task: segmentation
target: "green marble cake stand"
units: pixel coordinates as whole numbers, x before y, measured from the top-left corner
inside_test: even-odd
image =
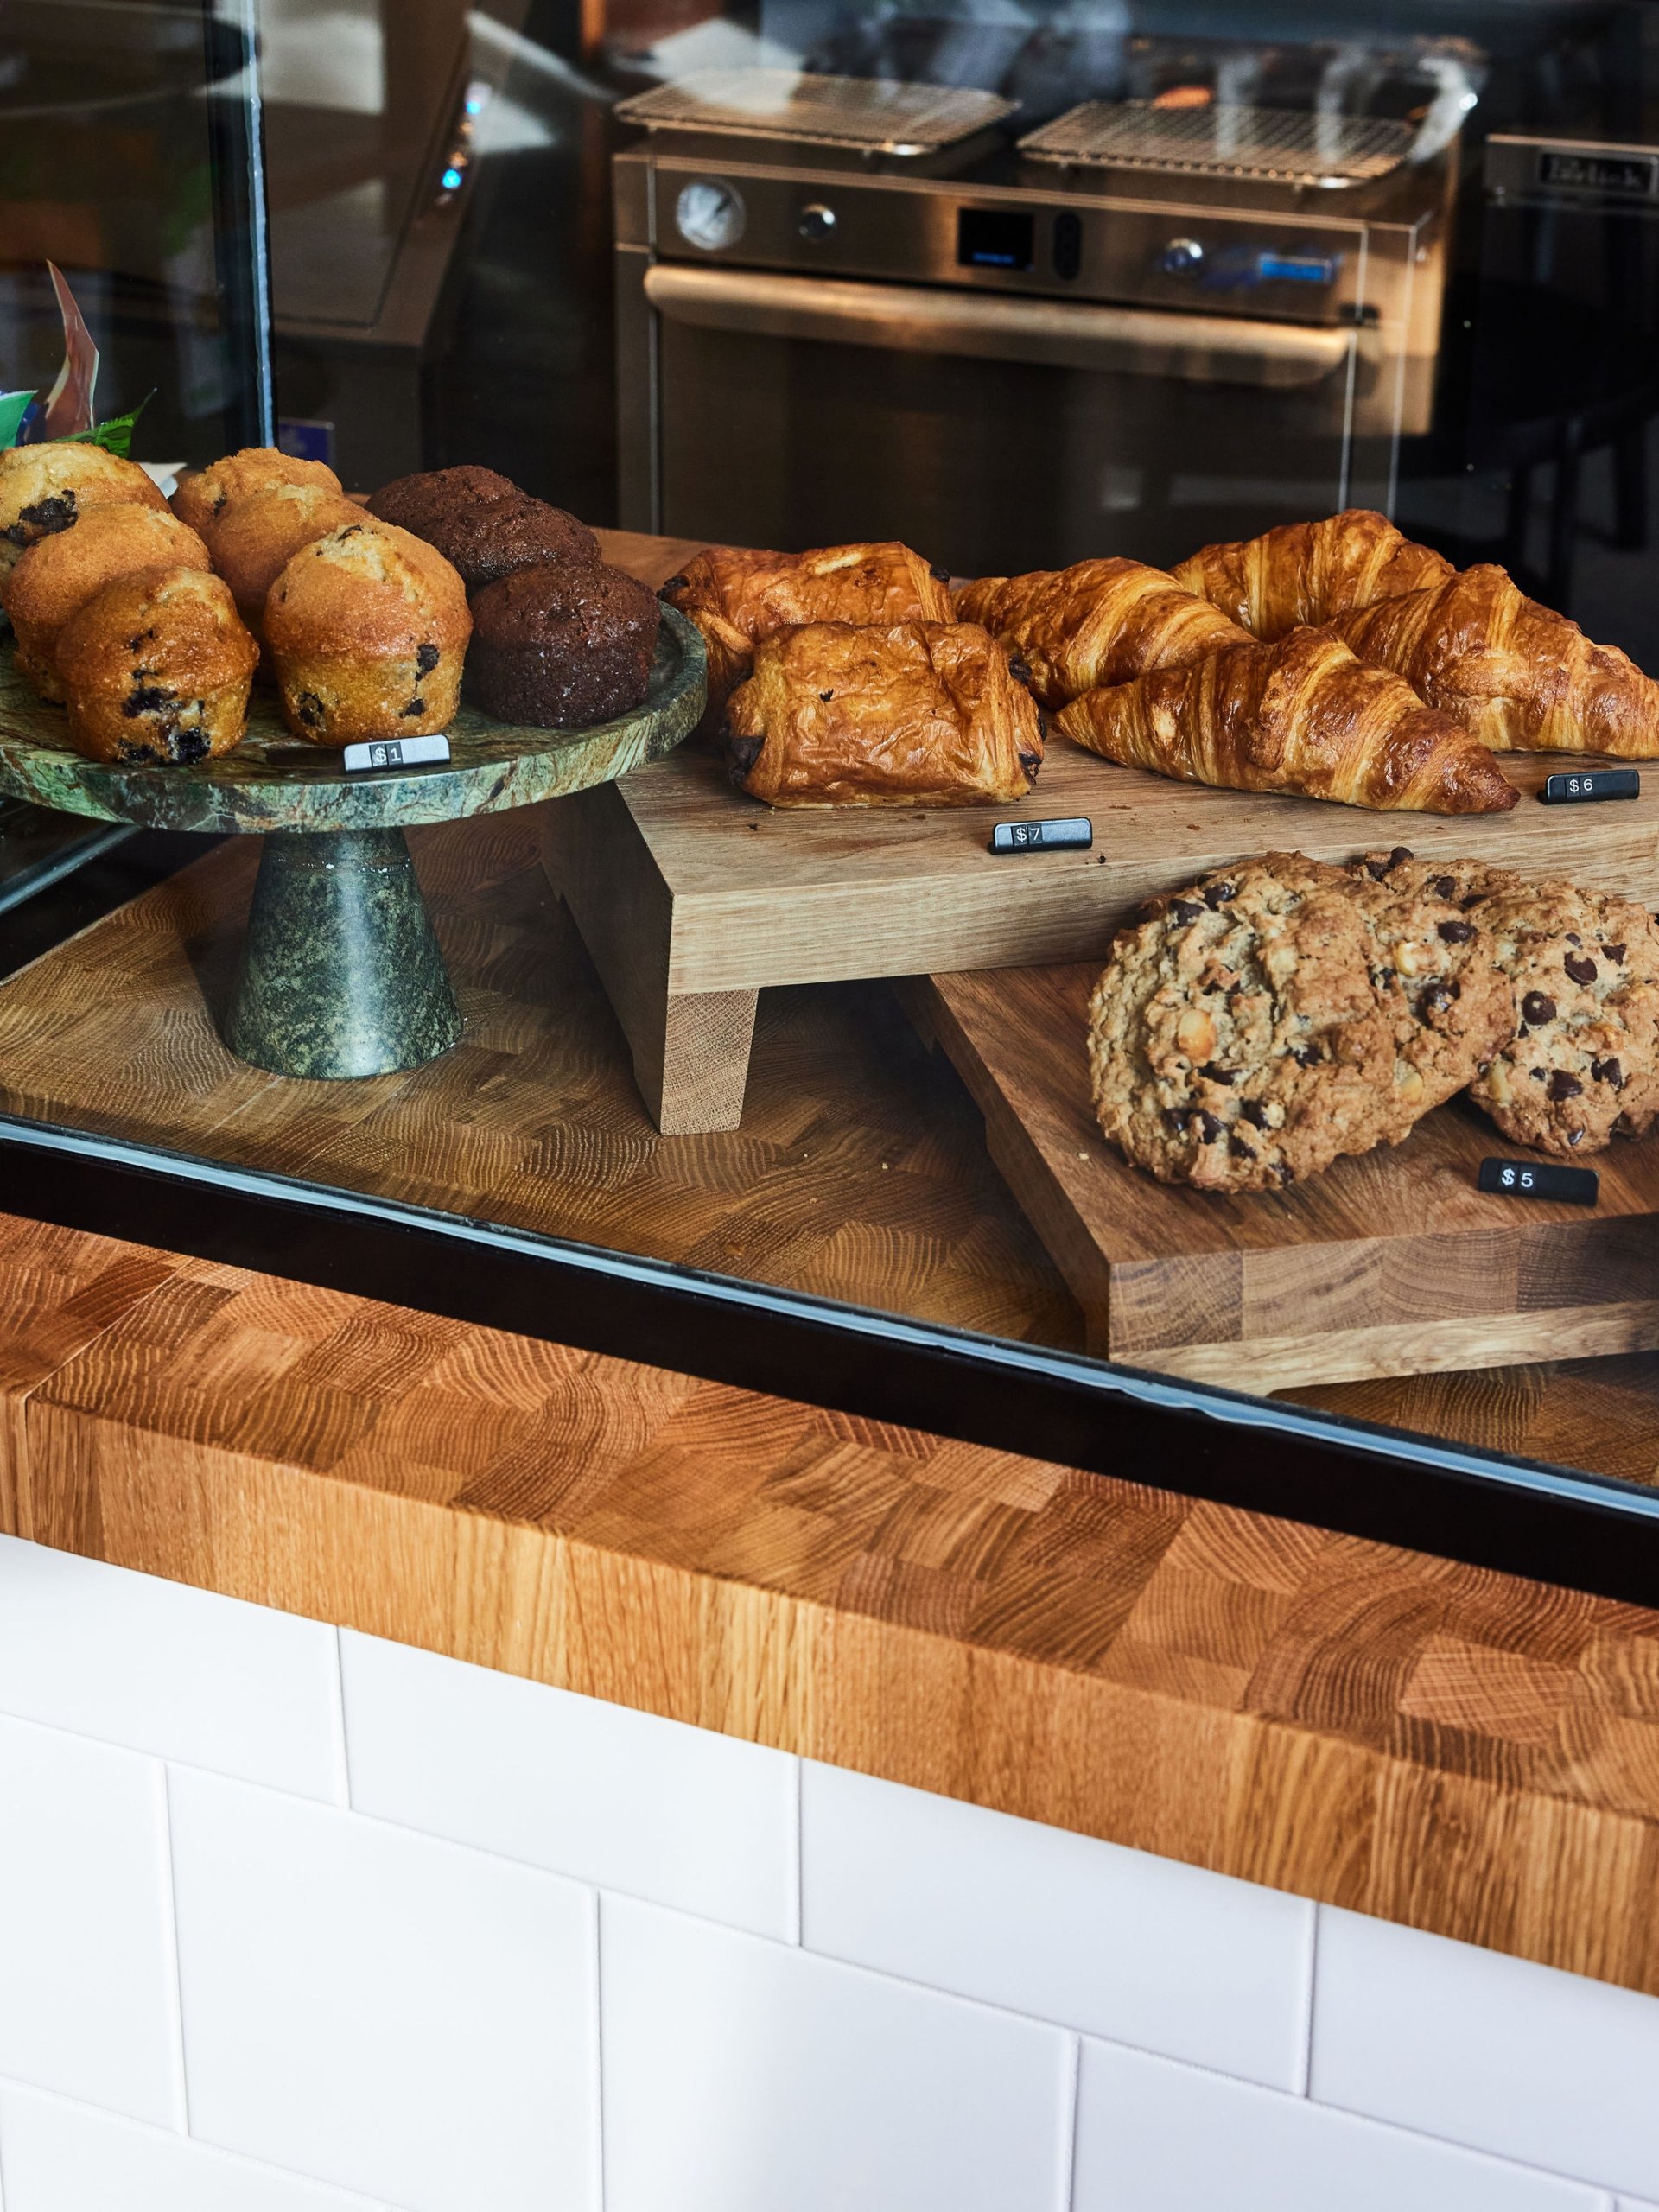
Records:
[[[86,760],[62,743],[63,709],[43,704],[14,669],[10,642],[0,652],[0,791],[69,813],[156,830],[258,835],[264,840],[240,964],[224,1029],[226,1046],[245,1062],[283,1075],[316,1078],[357,1077],[415,1067],[451,1048],[461,1035],[462,1016],[412,868],[404,830],[556,798],[612,780],[671,751],[697,723],[705,699],[705,660],[701,638],[685,617],[665,607],[647,701],[634,713],[575,732],[503,725],[464,705],[449,729],[452,761],[426,767],[343,772],[339,752],[297,743],[284,728],[270,693],[255,690],[245,741],[232,753],[188,767],[128,766]]]

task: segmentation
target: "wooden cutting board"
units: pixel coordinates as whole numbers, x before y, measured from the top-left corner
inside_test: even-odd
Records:
[[[1659,1346],[1659,1139],[1616,1146],[1585,1162],[1600,1174],[1600,1203],[1593,1209],[1487,1195],[1475,1187],[1484,1157],[1529,1158],[1461,1100],[1428,1115],[1403,1145],[1338,1161],[1322,1176],[1282,1192],[1227,1195],[1161,1185],[1128,1163],[1102,1138],[1091,1111],[1084,1042],[1087,998],[1099,968],[1095,963],[1058,968],[935,975],[901,987],[914,1020],[954,1062],[984,1115],[990,1154],[1081,1303],[1095,1352],[1131,1363],[1248,1389],[1620,1352]]]
[[[1147,895],[1267,849],[1294,849],[1332,861],[1401,842],[1427,856],[1469,855],[1537,874],[1561,872],[1659,906],[1659,762],[1637,801],[1546,808],[1533,795],[1551,771],[1596,764],[1587,756],[1505,756],[1505,770],[1525,793],[1503,816],[1450,817],[1392,813],[1183,785],[1104,761],[1056,735],[1034,794],[1019,806],[770,810],[734,791],[717,758],[690,748],[548,810],[544,860],[554,888],[566,899],[628,1034],[642,1090],[664,1132],[738,1126],[756,990],[766,986],[1052,963],[1103,957],[1115,928]],[[996,822],[1077,815],[1093,821],[1091,850],[994,856],[987,849]]]

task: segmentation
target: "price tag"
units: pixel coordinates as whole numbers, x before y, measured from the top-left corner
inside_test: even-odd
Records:
[[[1480,1163],[1477,1185],[1482,1192],[1540,1199],[1594,1205],[1599,1198],[1599,1175],[1590,1169],[1538,1161],[1516,1161],[1488,1157]]]
[[[1087,849],[1092,845],[1092,823],[1087,817],[1005,823],[995,824],[989,849],[994,853],[1023,852],[1034,850]]]
[[[1548,777],[1538,796],[1541,803],[1554,804],[1637,798],[1640,789],[1640,773],[1633,769],[1604,769],[1551,774]]]
[[[439,734],[406,738],[354,742],[343,747],[343,766],[347,772],[397,768],[449,761],[451,754],[448,736]]]

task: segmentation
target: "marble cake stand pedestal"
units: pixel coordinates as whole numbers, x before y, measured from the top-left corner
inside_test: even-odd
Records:
[[[391,767],[346,775],[338,752],[297,743],[284,728],[270,695],[255,690],[246,740],[233,753],[188,768],[89,762],[62,744],[63,710],[42,704],[0,651],[0,791],[63,811],[149,829],[260,836],[264,845],[238,976],[223,1028],[226,1044],[243,1060],[283,1075],[317,1078],[358,1077],[414,1067],[450,1049],[461,1035],[462,1016],[415,875],[405,830],[575,793],[669,753],[695,726],[703,708],[705,667],[702,640],[685,618],[666,607],[646,701],[634,713],[575,732],[509,727],[463,706],[450,728],[451,762],[423,768]]]

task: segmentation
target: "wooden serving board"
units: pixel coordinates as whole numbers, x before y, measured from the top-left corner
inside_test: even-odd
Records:
[[[1479,1160],[1490,1155],[1527,1158],[1460,1100],[1428,1115],[1403,1145],[1339,1160],[1321,1177],[1282,1192],[1230,1195],[1161,1185],[1126,1161],[1102,1138],[1091,1110],[1084,1046],[1087,998],[1099,969],[1095,964],[927,976],[901,987],[913,1020],[956,1065],[983,1114],[992,1156],[1083,1306],[1092,1351],[1121,1361],[1258,1392],[1286,1386],[1621,1352],[1659,1346],[1659,1141],[1617,1145],[1586,1161],[1601,1177],[1596,1209],[1483,1194],[1475,1185]]]
[[[1294,849],[1332,861],[1401,842],[1427,856],[1470,855],[1540,874],[1560,872],[1659,906],[1659,762],[1637,801],[1545,808],[1533,796],[1549,772],[1600,765],[1592,756],[1505,755],[1505,768],[1524,795],[1505,816],[1449,817],[1394,813],[1179,784],[1104,761],[1055,735],[1036,791],[1020,806],[770,810],[733,791],[719,759],[690,748],[548,810],[544,861],[555,890],[567,900],[629,1037],[641,1090],[664,1133],[738,1126],[757,989],[772,985],[1037,965],[1103,957],[1115,929],[1147,895],[1266,849]],[[987,849],[999,820],[1088,816],[1096,836],[1092,850],[995,856]]]

